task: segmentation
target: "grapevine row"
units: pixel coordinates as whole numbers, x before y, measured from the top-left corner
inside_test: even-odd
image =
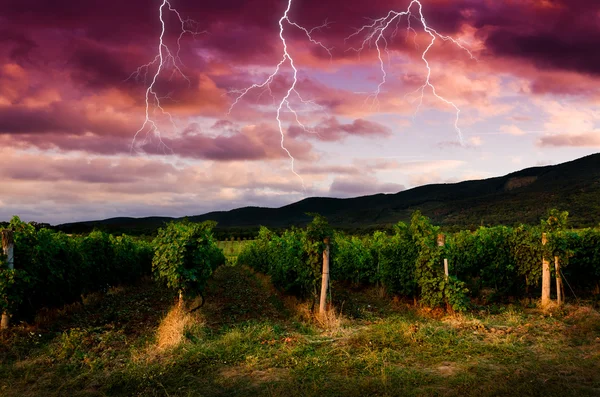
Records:
[[[238,257],[238,263],[246,264],[270,276],[274,284],[285,291],[306,297],[316,295],[316,286],[321,282],[320,259],[324,248],[322,237],[330,234],[331,280],[359,285],[381,285],[391,294],[420,299],[423,304],[430,306],[448,305],[457,310],[465,310],[474,298],[486,301],[501,300],[537,293],[541,278],[543,257],[552,260],[554,256],[560,260],[563,274],[573,288],[583,292],[597,292],[600,279],[600,229],[590,229],[575,231],[566,229],[567,213],[552,210],[539,226],[521,226],[513,228],[504,226],[482,227],[475,231],[463,231],[446,236],[444,247],[437,246],[437,237],[441,230],[418,211],[413,214],[410,224],[398,223],[391,234],[377,231],[367,236],[351,236],[330,229],[322,218],[318,217],[305,229],[292,228],[278,235],[263,227],[256,240],[246,245]],[[449,261],[449,276],[444,275],[443,258]],[[542,232],[548,235],[548,243],[542,246]]]
[[[144,276],[153,275],[155,280],[179,292],[181,297],[201,293],[208,279],[216,267],[225,263],[225,257],[214,241],[211,230],[217,223],[209,222],[198,224],[187,222],[172,223],[158,231],[158,236],[150,243],[127,236],[113,236],[97,230],[86,236],[69,236],[63,233],[43,228],[38,230],[31,224],[25,223],[15,216],[9,226],[14,233],[14,270],[8,267],[5,257],[0,252],[0,311],[22,319],[31,319],[41,307],[55,307],[79,301],[83,295],[98,291],[104,291],[111,286],[133,283]]]

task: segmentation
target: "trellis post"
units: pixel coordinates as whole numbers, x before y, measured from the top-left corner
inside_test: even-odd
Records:
[[[440,233],[437,237],[437,243],[439,247],[443,247],[445,244],[445,235]],[[445,278],[447,279],[449,275],[448,263],[448,259],[446,258],[443,259],[444,265],[444,270]]]
[[[550,264],[546,258],[544,254],[542,254],[542,290],[541,303],[542,307],[547,307],[551,301],[550,297],[551,287]],[[546,233],[542,233],[542,246],[545,246],[547,242],[547,237]]]
[[[3,252],[7,259],[7,265],[10,270],[14,269],[14,236],[13,231],[9,229],[6,229],[1,231],[2,237],[2,246]],[[3,312],[0,322],[0,329],[5,329],[9,327],[10,315],[8,312]]]
[[[326,309],[326,302],[327,290],[329,282],[329,238],[324,238],[325,248],[323,254],[322,282],[321,289],[320,302],[319,313],[322,317],[325,313]]]
[[[562,280],[560,270],[560,265],[559,258],[560,257],[556,256],[554,257],[555,265],[556,280],[557,298],[557,303],[559,306],[562,305],[563,301],[562,290]]]

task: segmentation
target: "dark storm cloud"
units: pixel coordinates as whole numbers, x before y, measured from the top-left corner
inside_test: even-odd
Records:
[[[36,42],[23,32],[12,30],[14,29],[0,29],[0,48],[3,47],[7,49],[9,58],[10,58],[20,63],[32,62],[31,54],[38,46]],[[4,22],[0,18],[0,23]]]
[[[69,66],[73,69],[72,77],[81,83],[93,89],[112,87],[119,87],[124,88],[127,83],[125,80],[135,71],[133,63],[126,60],[131,60],[131,55],[138,55],[136,58],[138,64],[143,57],[143,54],[133,54],[125,48],[108,47],[89,40],[78,40],[71,43],[74,48],[72,54],[68,60]],[[132,85],[133,81],[129,81],[128,86]]]
[[[46,107],[30,108],[23,106],[0,106],[0,136],[4,135],[13,145],[20,146],[26,145],[44,149],[57,149],[63,151],[85,151],[89,153],[108,155],[130,154],[133,136],[138,126],[119,120],[108,118],[92,119],[78,108],[60,103],[54,103]],[[222,161],[245,160],[258,160],[286,158],[287,154],[281,149],[279,131],[261,124],[255,128],[238,131],[232,136],[207,136],[195,126],[192,125],[185,129],[183,134],[172,138],[162,138],[169,150],[163,145],[158,145],[156,139],[152,139],[140,148],[148,154],[164,155],[171,152],[178,156],[189,158]],[[309,159],[312,147],[308,142],[298,142],[290,137],[286,146],[300,159]],[[224,128],[231,125],[224,122],[218,123],[214,126]],[[138,143],[144,140],[144,131],[138,137]]]
[[[78,113],[59,103],[55,103],[47,107],[37,108],[32,108],[25,106],[0,106],[0,134],[40,133],[63,132],[74,134],[80,134],[85,132],[86,119]]]
[[[90,119],[82,110],[73,103],[55,102],[47,106],[39,107],[15,106],[0,106],[0,134],[18,135],[23,134],[42,135],[49,139],[53,136],[66,135],[81,135],[88,132],[109,138],[113,136],[126,136],[131,135],[133,125],[127,125],[118,120],[98,118]]]
[[[560,69],[596,75],[600,74],[600,53],[595,50],[600,44],[600,4],[596,1],[573,0],[547,1],[531,1],[523,4],[498,2],[493,8],[479,10],[476,14],[473,25],[478,28],[490,28],[485,42],[488,51],[498,57],[509,56],[530,61],[540,68]]]
[[[196,127],[191,126],[186,130],[187,134],[166,142],[176,155],[185,157],[221,161],[246,160],[259,160],[287,158],[287,153],[281,149],[280,138],[280,132],[266,125],[258,125],[251,129],[246,129],[229,136],[218,136],[214,137],[205,135]],[[299,142],[291,138],[287,140],[286,146],[297,159],[309,159],[311,154],[312,146],[305,142]],[[151,150],[159,154],[155,146],[148,145],[146,150]]]
[[[533,34],[513,33],[498,31],[491,35],[486,42],[495,53],[530,59],[540,68],[553,68],[600,75],[600,52],[591,49],[600,47],[600,38],[597,33],[588,32],[578,37],[569,37],[559,35],[553,32]]]
[[[1,40],[12,43],[11,56],[22,59],[37,50],[36,36],[44,29],[58,29],[79,40],[79,46],[71,59],[75,77],[87,80],[93,86],[105,83],[118,83],[131,73],[133,67],[151,60],[156,51],[156,39],[160,29],[158,18],[159,1],[131,0],[124,2],[111,1],[41,0],[9,0],[0,5],[0,15],[4,16],[8,27]],[[465,22],[485,31],[488,55],[508,56],[531,61],[540,67],[564,69],[598,74],[600,69],[600,52],[594,50],[600,43],[597,2],[580,0],[504,2],[487,2],[471,0],[445,1],[423,1],[423,12],[428,23],[443,34],[454,34]],[[198,30],[208,30],[209,34],[199,37],[197,47],[217,53],[222,61],[269,63],[278,56],[281,45],[278,35],[279,28],[278,21],[288,3],[283,0],[229,0],[202,2],[188,0],[170,1],[178,9],[184,17],[199,21]],[[407,8],[408,1],[377,0],[366,2],[362,0],[336,1],[294,0],[289,18],[307,27],[319,26],[326,18],[333,23],[321,32],[315,32],[315,36],[329,46],[335,46],[334,57],[356,57],[352,52],[344,52],[349,45],[358,44],[356,40],[344,44],[344,39],[358,27],[370,22],[368,18],[380,18],[393,9],[399,12]],[[177,38],[178,22],[170,12],[163,15],[167,25],[166,40]],[[411,45],[402,38],[403,31],[390,46],[402,50]],[[309,49],[317,58],[329,58],[328,54],[318,47],[312,45]],[[292,28],[285,33],[292,38],[305,38],[302,31]],[[135,51],[135,61],[123,63],[130,51]],[[184,39],[185,45],[191,45],[191,37]],[[412,10],[419,10],[415,3]]]
[[[8,0],[0,4],[0,23],[4,27],[0,39],[0,55],[20,64],[33,59],[38,63],[25,65],[26,72],[35,71],[40,75],[52,69],[43,65],[47,62],[59,62],[70,77],[82,98],[95,95],[101,90],[114,89],[130,94],[123,102],[141,112],[144,99],[142,82],[124,81],[137,67],[154,59],[160,26],[158,19],[159,1]],[[198,28],[210,31],[195,42],[188,35],[183,41],[182,59],[189,82],[181,78],[159,80],[154,88],[162,96],[169,95],[178,101],[163,100],[166,108],[185,112],[222,117],[229,104],[224,90],[243,87],[256,80],[256,72],[247,67],[253,63],[271,66],[280,55],[281,46],[278,21],[287,4],[285,0],[227,0],[203,2],[188,0],[172,0],[172,4],[180,11],[183,18],[192,18],[199,22]],[[471,0],[445,1],[424,1],[423,12],[428,22],[443,34],[454,34],[465,23],[480,29],[479,35],[487,45],[487,56],[499,58],[508,57],[537,65],[541,68],[566,70],[600,75],[600,33],[598,3],[591,1],[558,1],[486,2]],[[118,121],[102,120],[91,121],[67,100],[44,106],[30,107],[20,105],[0,107],[0,134],[31,134],[27,139],[39,147],[47,139],[46,145],[83,150],[89,145],[91,151],[101,153],[119,152],[139,126]],[[294,0],[290,19],[308,27],[319,25],[327,18],[334,23],[314,35],[328,46],[335,46],[334,57],[358,58],[355,53],[343,51],[353,43],[344,43],[344,38],[372,18],[382,17],[391,9],[404,10],[409,1],[375,0],[371,1],[351,0],[344,2],[308,0]],[[256,141],[240,134],[215,138],[203,136],[188,137],[192,145],[181,144],[180,152],[187,156],[220,160],[274,158],[280,156],[256,146],[271,140]],[[391,132],[383,125],[359,119],[345,125],[332,117],[316,125],[317,139],[335,141],[351,135],[386,136]],[[347,94],[327,86],[316,92],[305,77],[300,86],[319,97],[319,104],[335,112],[346,100]],[[572,85],[570,80],[559,82],[552,76],[534,83],[533,92],[566,92]],[[165,41],[177,39],[179,24],[169,12],[164,18],[168,25]],[[72,82],[48,80],[42,83],[63,94],[62,87],[69,87]],[[319,47],[308,45],[314,56],[324,59],[329,56]],[[398,49],[413,45],[402,38],[402,31],[393,45]],[[285,32],[290,37],[306,41],[302,31],[291,29]],[[276,95],[287,82],[279,77],[271,87]],[[219,73],[207,71],[209,62],[224,64]],[[290,137],[307,135],[296,126],[289,129]],[[74,140],[67,137],[91,132],[92,136]],[[104,140],[104,136],[120,136],[122,140]],[[222,131],[230,133],[232,128],[223,126]],[[310,149],[302,148],[299,153],[308,153]]]

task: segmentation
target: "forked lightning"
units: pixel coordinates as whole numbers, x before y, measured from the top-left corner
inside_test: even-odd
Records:
[[[179,54],[181,47],[181,39],[186,33],[195,36],[207,32],[203,31],[192,30],[189,28],[198,25],[195,21],[188,19],[183,19],[178,11],[172,7],[168,0],[164,0],[159,8],[159,18],[161,25],[161,32],[159,38],[158,49],[158,53],[153,61],[141,66],[133,73],[129,76],[128,80],[132,78],[136,80],[143,79],[144,83],[147,83],[150,67],[155,66],[156,70],[152,76],[151,82],[146,89],[145,94],[145,119],[141,127],[135,134],[131,146],[131,151],[134,151],[134,144],[137,137],[142,131],[147,131],[147,134],[153,133],[158,138],[160,143],[164,147],[168,147],[162,142],[160,130],[156,120],[151,115],[158,110],[164,115],[168,117],[174,129],[176,129],[175,121],[169,112],[165,111],[161,104],[161,99],[155,90],[155,85],[162,72],[172,67],[170,80],[176,75],[180,75],[190,84],[189,78],[185,75],[181,69],[182,64]],[[177,49],[174,54],[166,43],[165,45],[165,37],[166,27],[164,17],[165,7],[167,7],[168,11],[176,15],[181,25],[181,31],[177,40]]]
[[[415,113],[418,112],[422,104],[425,88],[430,87],[434,96],[454,108],[456,112],[456,116],[454,126],[461,144],[464,144],[462,133],[458,124],[459,120],[460,110],[454,103],[439,95],[430,80],[431,74],[431,69],[426,56],[428,52],[434,44],[437,37],[444,41],[450,41],[463,50],[467,52],[471,59],[476,60],[473,54],[457,40],[448,36],[442,35],[428,25],[423,15],[422,8],[422,4],[417,0],[412,0],[405,11],[399,12],[391,10],[385,17],[373,20],[373,23],[360,27],[357,31],[346,38],[346,40],[358,35],[365,34],[362,44],[359,48],[349,48],[360,54],[368,44],[374,43],[378,54],[378,58],[382,75],[382,78],[375,91],[369,95],[366,100],[371,99],[373,104],[378,103],[378,97],[384,84],[386,83],[387,74],[384,61],[382,55],[382,49],[389,57],[388,46],[388,41],[385,37],[386,30],[392,28],[390,35],[393,39],[397,34],[401,18],[406,15],[408,24],[407,31],[407,35],[411,30],[415,36],[415,46],[416,44],[416,32],[411,25],[411,18],[420,22],[424,30],[431,38],[431,40],[421,55],[421,57],[427,69],[427,75],[424,84],[416,90],[421,92],[419,103]],[[414,4],[418,9],[418,17],[411,12]]]

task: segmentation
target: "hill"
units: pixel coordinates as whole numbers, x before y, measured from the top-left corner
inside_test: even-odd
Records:
[[[188,217],[193,221],[216,220],[219,229],[239,233],[262,226],[279,228],[306,224],[311,218],[306,212],[315,212],[327,217],[331,224],[338,228],[354,231],[386,227],[399,221],[407,221],[413,211],[419,209],[435,223],[450,228],[472,228],[482,225],[513,225],[522,223],[537,224],[550,207],[569,211],[571,227],[597,226],[600,222],[600,154],[595,154],[557,165],[528,168],[499,177],[455,183],[425,185],[394,194],[379,194],[346,199],[317,197],[308,198],[279,208],[245,207],[227,211],[220,211]],[[144,218],[119,218],[59,225],[59,229],[68,232],[85,232],[95,227],[114,232],[125,232],[133,234],[150,233],[172,218],[164,217],[148,217]]]

